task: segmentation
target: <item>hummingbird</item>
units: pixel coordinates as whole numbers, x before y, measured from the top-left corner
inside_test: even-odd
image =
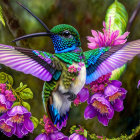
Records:
[[[83,52],[81,45],[80,36],[77,30],[73,26],[65,24],[56,25],[50,30],[44,22],[33,14],[30,10],[20,3],[18,4],[21,6],[36,19],[40,22],[41,25],[45,28],[46,32],[35,33],[22,36],[12,41],[14,42],[33,37],[44,36],[48,36],[52,41],[55,53],[53,54],[43,51],[28,49],[1,44],[0,45],[0,63],[11,68],[25,73],[26,74],[30,74],[44,81],[42,96],[44,106],[45,110],[52,121],[59,129],[66,126],[66,121],[67,121],[71,105],[72,102],[76,99],[77,95],[84,86],[87,85],[96,80],[103,75],[107,74],[120,67],[124,65],[128,60],[132,60],[135,55],[140,54],[140,40],[133,41],[122,45],[111,47],[111,46],[99,48]]]

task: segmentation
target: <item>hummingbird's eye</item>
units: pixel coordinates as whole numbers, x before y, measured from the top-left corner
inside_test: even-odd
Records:
[[[66,38],[70,38],[71,36],[71,35],[70,31],[66,30],[62,32],[62,36]]]

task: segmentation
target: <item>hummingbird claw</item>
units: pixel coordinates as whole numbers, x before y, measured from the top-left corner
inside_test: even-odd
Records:
[[[77,96],[73,93],[71,92],[67,92],[63,94],[70,97],[67,98],[67,99],[72,102],[73,101],[75,100]]]

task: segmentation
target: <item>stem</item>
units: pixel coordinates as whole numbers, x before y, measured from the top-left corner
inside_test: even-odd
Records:
[[[140,10],[140,2],[139,2],[136,8],[133,12],[131,17],[128,22],[127,31],[130,31],[130,29],[136,17]]]
[[[20,105],[22,105],[22,99],[20,97],[12,87],[10,84],[7,84],[8,87],[11,91],[12,89],[13,94],[16,96],[19,101]]]

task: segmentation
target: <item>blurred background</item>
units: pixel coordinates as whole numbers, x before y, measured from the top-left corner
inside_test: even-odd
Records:
[[[54,26],[62,23],[69,24],[73,26],[78,30],[81,37],[82,47],[84,51],[88,50],[87,45],[87,41],[86,36],[91,35],[91,29],[98,30],[102,31],[102,23],[105,17],[106,11],[109,6],[115,1],[113,0],[50,0],[18,0],[28,7],[33,13],[45,22],[50,29]],[[140,57],[136,56],[133,61],[129,62],[126,69],[124,73],[120,79],[123,83],[123,87],[128,91],[127,96],[124,102],[124,110],[119,113],[115,112],[115,114],[113,118],[110,122],[108,127],[104,127],[103,125],[98,122],[97,118],[85,121],[84,118],[84,110],[86,106],[86,103],[82,104],[77,107],[72,108],[69,116],[68,123],[67,127],[61,130],[65,133],[63,134],[69,135],[69,130],[71,126],[75,124],[79,124],[85,127],[89,131],[98,135],[102,135],[111,138],[120,136],[121,134],[125,134],[129,135],[132,129],[139,125],[140,115],[140,89],[137,89],[137,83],[140,78]],[[20,42],[16,44],[10,42],[15,38],[19,36],[32,33],[45,31],[43,27],[30,15],[22,8],[17,4],[15,0],[0,0],[0,4],[4,11],[3,10],[4,17],[7,23],[5,27],[0,24],[0,43],[10,45],[16,46],[17,45],[22,47],[35,49],[48,51],[52,53],[54,52],[52,43],[50,39],[46,37],[33,38]],[[34,93],[34,99],[29,101],[31,105],[32,109],[31,110],[33,115],[37,117],[38,119],[42,117],[44,113],[43,104],[42,105],[41,94],[43,85],[43,81],[40,80],[30,75],[26,75],[20,72],[15,71],[2,65],[1,64],[2,68],[0,70],[9,74],[13,76],[14,80],[14,88],[18,87],[20,82],[22,82],[30,87]],[[130,32],[129,41],[133,40],[140,39],[140,12],[131,27]],[[139,0],[119,0],[126,8],[130,19],[130,17],[133,11],[137,6]],[[41,127],[39,126],[32,135],[27,136],[22,140],[32,140],[40,133]],[[4,139],[12,140],[16,140],[16,137],[7,138],[0,132],[0,140],[6,140]]]

